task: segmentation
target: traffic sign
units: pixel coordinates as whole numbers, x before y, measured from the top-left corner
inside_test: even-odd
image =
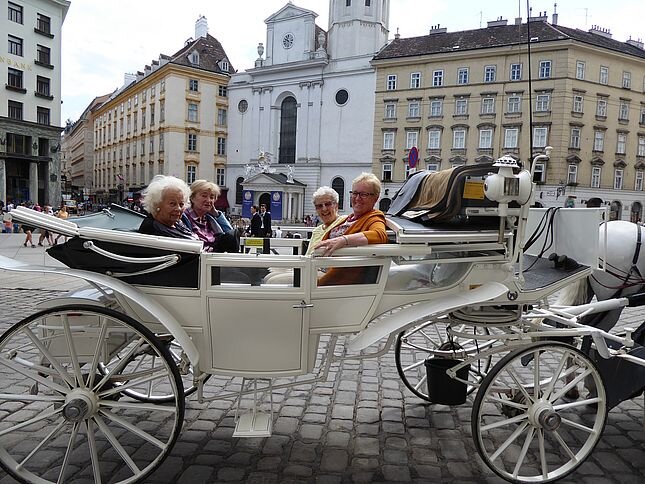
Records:
[[[410,168],[415,168],[418,160],[418,150],[416,147],[412,147],[409,151],[408,156],[408,163]]]

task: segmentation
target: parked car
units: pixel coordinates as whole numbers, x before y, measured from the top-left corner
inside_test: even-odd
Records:
[[[71,214],[78,214],[78,208],[77,203],[75,200],[69,199],[71,200],[64,200],[63,203],[66,207],[68,213]]]

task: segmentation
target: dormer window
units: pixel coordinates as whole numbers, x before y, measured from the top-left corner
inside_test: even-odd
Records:
[[[199,65],[199,54],[197,51],[193,51],[189,56],[189,61],[194,65]]]
[[[220,63],[220,67],[222,71],[227,72],[229,71],[230,65],[229,67],[229,62],[225,59],[223,59]]]

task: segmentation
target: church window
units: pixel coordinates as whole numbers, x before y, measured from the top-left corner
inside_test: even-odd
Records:
[[[344,208],[345,188],[345,184],[342,178],[337,177],[332,180],[331,188],[337,192],[339,196],[338,207],[339,210],[343,210]]]
[[[240,100],[238,104],[238,108],[239,112],[243,114],[247,111],[248,107],[248,101],[244,100]]]
[[[243,202],[243,185],[244,178],[239,176],[236,180],[236,181],[235,203],[240,206]]]
[[[348,100],[348,94],[347,90],[343,89],[341,89],[337,91],[335,96],[335,100],[337,104],[342,106],[346,104]]]
[[[296,134],[297,118],[297,103],[294,97],[290,96],[285,98],[281,105],[280,133],[279,150],[279,163],[295,163]]]

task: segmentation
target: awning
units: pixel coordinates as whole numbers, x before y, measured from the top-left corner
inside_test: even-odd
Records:
[[[216,209],[221,211],[225,210],[229,208],[228,197],[227,199],[228,188],[221,187],[221,193],[217,199],[214,204],[214,206]]]

